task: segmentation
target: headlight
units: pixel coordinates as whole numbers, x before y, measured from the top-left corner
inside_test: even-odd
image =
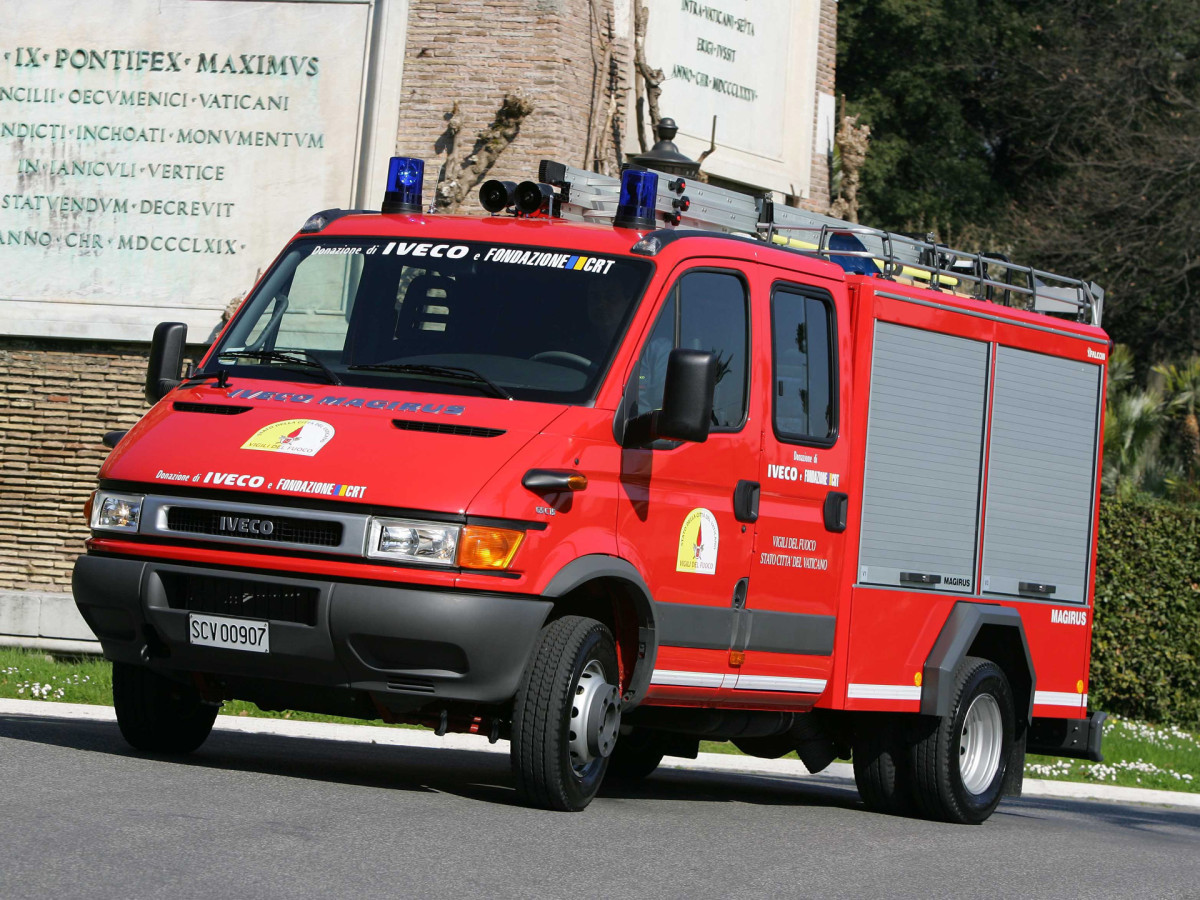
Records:
[[[449,566],[455,564],[460,526],[444,524],[394,519],[373,518],[371,522],[366,553],[367,557]]]
[[[374,517],[370,523],[366,552],[370,558],[477,569],[503,570],[509,568],[524,537],[524,532],[491,527],[458,525]]]
[[[92,509],[90,527],[96,530],[112,530],[136,533],[139,527],[140,514],[144,500],[143,496],[116,494],[99,491],[96,496]]]

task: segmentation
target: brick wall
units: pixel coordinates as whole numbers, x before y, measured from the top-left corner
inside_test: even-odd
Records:
[[[545,157],[577,166],[583,165],[594,81],[600,58],[588,0],[413,0],[410,7],[397,152],[422,157],[426,162],[426,192],[430,192],[446,156],[439,148],[452,103],[458,101],[463,128],[457,139],[460,158],[473,147],[479,131],[489,126],[506,93],[520,92],[535,108],[523,123],[519,138],[501,155],[489,177],[520,181],[536,177],[538,162]],[[614,43],[617,71],[625,72],[632,36],[621,34]],[[603,22],[612,11],[612,0],[593,0]]]
[[[16,588],[45,591],[69,591],[71,568],[87,534],[82,508],[108,450],[100,441],[106,431],[130,428],[147,408],[143,393],[148,346],[144,345],[82,342],[0,337],[0,590]]]
[[[818,96],[822,94],[836,95],[837,6],[837,0],[820,0],[820,19],[817,60],[816,89]],[[820,212],[826,212],[830,204],[828,159],[824,147],[814,147],[809,197],[802,203],[804,207]],[[818,133],[818,123],[814,122],[814,141]],[[819,103],[815,107],[815,115],[819,115]]]

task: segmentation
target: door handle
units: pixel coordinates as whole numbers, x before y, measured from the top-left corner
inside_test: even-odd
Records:
[[[1019,591],[1023,593],[1030,593],[1048,596],[1056,592],[1056,586],[1051,584],[1021,581],[1019,584]]]
[[[760,483],[746,480],[739,480],[735,487],[733,499],[733,509],[735,517],[738,521],[752,523],[757,520],[759,513]]]
[[[844,532],[847,526],[848,494],[840,492],[829,492],[825,499],[823,510],[824,525],[828,531],[838,533]]]

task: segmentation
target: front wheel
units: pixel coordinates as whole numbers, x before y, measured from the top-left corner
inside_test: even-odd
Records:
[[[118,726],[125,740],[135,749],[152,753],[185,754],[194,751],[206,740],[213,726],[219,707],[204,703],[196,689],[190,685],[169,679],[143,666],[113,662],[113,697]]]
[[[579,810],[585,808],[597,793],[615,745],[620,725],[620,701],[615,644],[607,628],[597,620],[567,615],[546,625],[541,631],[515,697],[511,743],[511,761],[519,797],[529,805],[556,810]]]
[[[914,798],[921,811],[928,817],[956,823],[979,824],[989,817],[1001,799],[1013,742],[1015,715],[1012,693],[1004,673],[994,662],[968,656],[958,668],[955,678],[955,700],[950,716],[924,717],[922,730],[912,747],[912,766]]]

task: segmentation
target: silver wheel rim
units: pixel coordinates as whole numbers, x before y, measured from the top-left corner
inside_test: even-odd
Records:
[[[620,722],[620,698],[616,687],[608,683],[601,662],[593,659],[585,665],[573,690],[571,714],[568,726],[569,748],[571,765],[579,775],[594,762],[611,754],[619,732]]]
[[[973,700],[964,718],[959,747],[959,766],[962,783],[968,792],[975,795],[982,794],[991,784],[999,768],[1003,737],[1003,724],[999,706],[995,698],[989,694],[981,694]]]

